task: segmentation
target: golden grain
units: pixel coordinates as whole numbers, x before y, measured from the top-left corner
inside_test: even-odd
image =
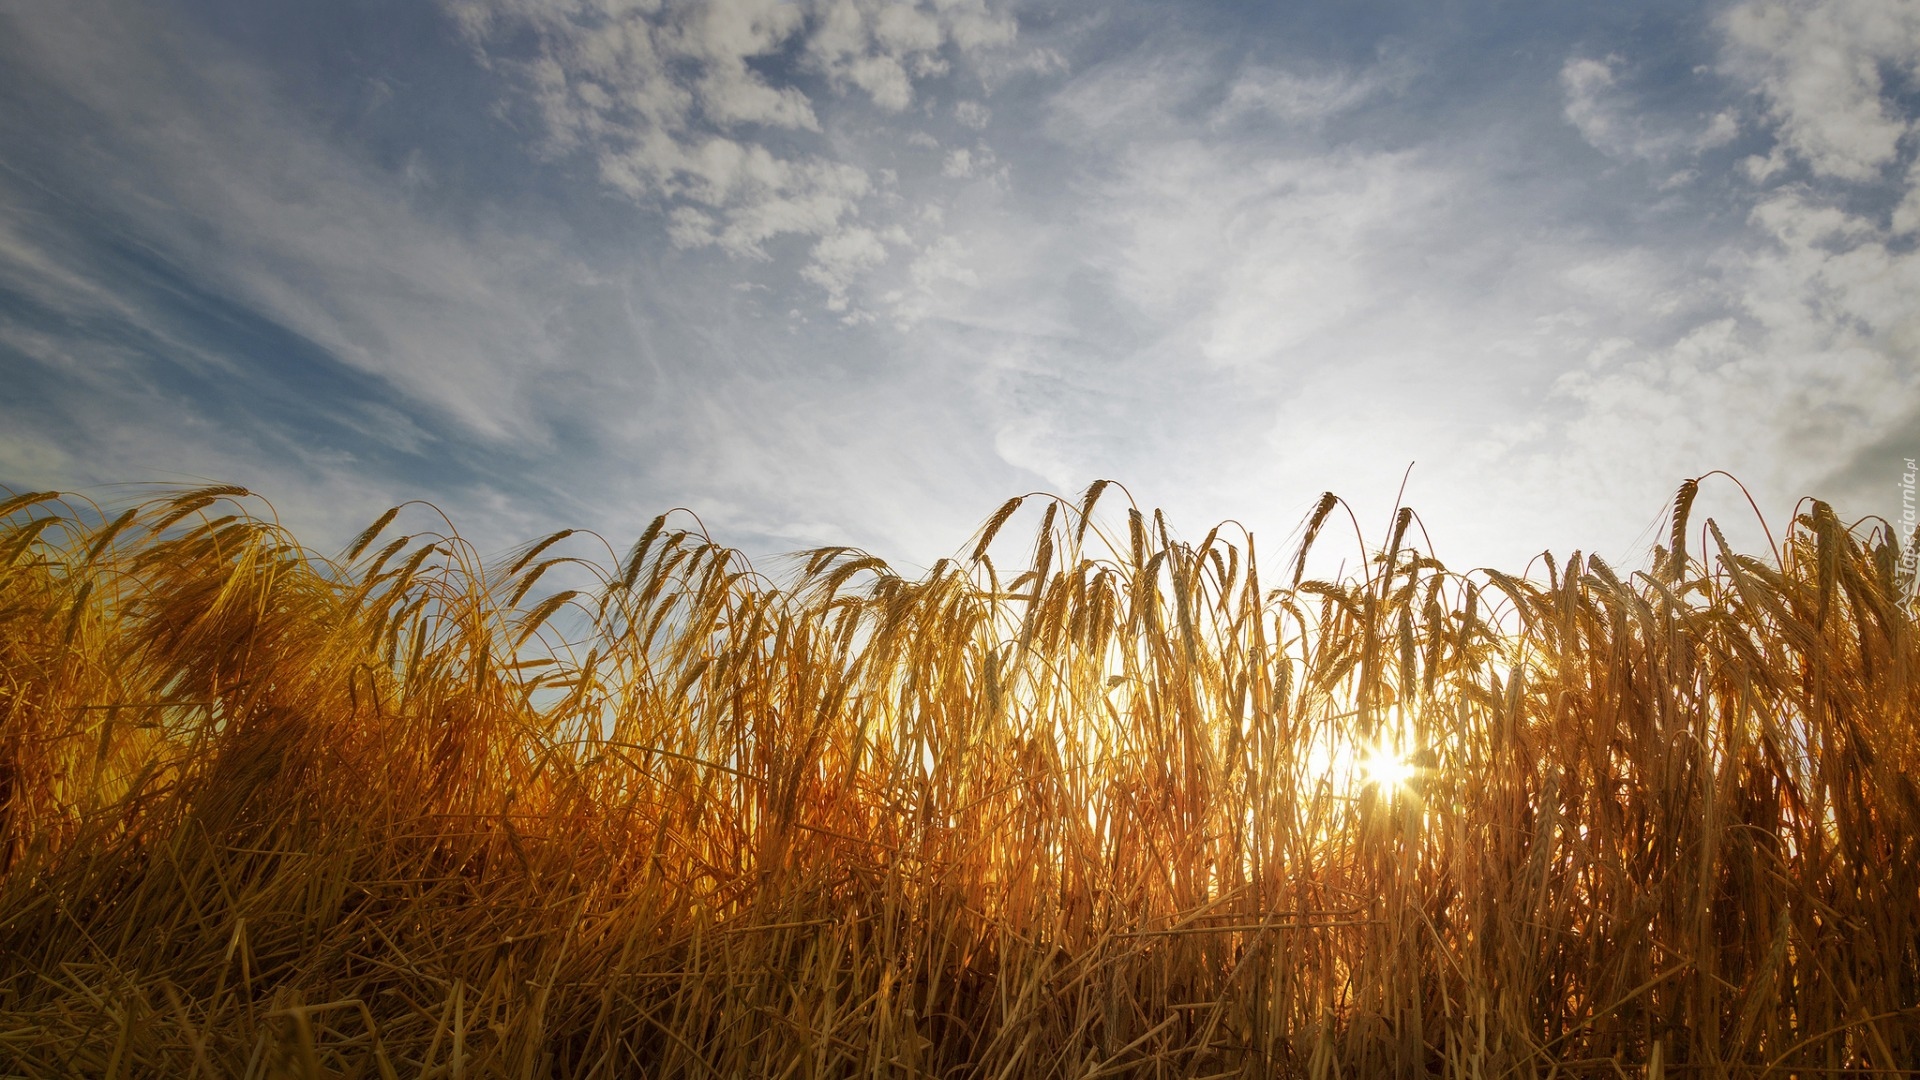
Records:
[[[705,535],[655,518],[621,564],[601,565],[564,529],[485,567],[451,530],[414,529],[368,554],[385,530],[430,508],[389,511],[333,561],[307,553],[239,488],[184,491],[114,514],[43,491],[0,501],[0,1073],[115,1076],[1318,1077],[1884,1074],[1920,1062],[1920,750],[1914,623],[1886,531],[1848,531],[1823,503],[1808,503],[1777,557],[1735,554],[1711,521],[1712,562],[1688,553],[1692,480],[1677,495],[1669,549],[1626,578],[1595,556],[1546,559],[1547,578],[1449,571],[1409,544],[1410,510],[1352,579],[1303,582],[1306,554],[1338,499],[1315,505],[1286,587],[1263,593],[1250,537],[1185,543],[1129,505],[1124,543],[1093,518],[1105,482],[1072,501],[1031,495],[1004,503],[967,549],[915,581],[853,549],[818,549],[778,584]],[[998,532],[1033,502],[1043,502],[1027,568],[1003,585],[989,560]],[[565,564],[571,588],[536,592],[541,575]]]

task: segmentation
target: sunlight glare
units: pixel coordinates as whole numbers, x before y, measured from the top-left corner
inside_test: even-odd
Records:
[[[1367,783],[1379,786],[1385,792],[1391,794],[1402,790],[1416,776],[1417,768],[1398,752],[1387,746],[1381,745],[1375,747],[1362,763],[1362,771]]]

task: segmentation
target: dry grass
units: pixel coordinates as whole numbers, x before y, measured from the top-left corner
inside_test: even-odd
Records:
[[[1893,545],[1810,502],[1777,556],[1742,557],[1687,523],[1688,483],[1668,548],[1637,574],[1577,554],[1533,577],[1451,573],[1413,549],[1405,511],[1362,577],[1328,583],[1257,571],[1245,537],[1178,543],[1155,516],[1083,500],[1029,499],[1036,540],[1018,569],[991,565],[1010,502],[966,557],[911,581],[853,550],[818,550],[776,584],[678,518],[657,520],[626,558],[576,559],[592,538],[560,535],[488,567],[424,509],[386,517],[339,560],[306,553],[236,488],[176,494],[109,517],[88,504],[23,495],[0,509],[0,1071],[36,1076],[975,1077],[1877,1075],[1920,1063],[1920,741],[1914,616],[1898,600]],[[1385,741],[1419,768],[1403,786],[1349,780],[1354,754]]]

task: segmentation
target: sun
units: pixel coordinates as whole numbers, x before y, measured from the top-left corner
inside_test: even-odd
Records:
[[[1377,786],[1386,794],[1395,794],[1404,789],[1417,776],[1418,768],[1397,751],[1385,745],[1376,745],[1361,762],[1361,771],[1366,783]]]
[[[1427,754],[1401,750],[1401,740],[1384,733],[1371,741],[1345,742],[1324,729],[1307,746],[1305,756],[1305,777],[1328,785],[1331,791],[1350,799],[1362,797],[1370,790],[1389,800],[1420,793],[1421,781],[1432,772]]]

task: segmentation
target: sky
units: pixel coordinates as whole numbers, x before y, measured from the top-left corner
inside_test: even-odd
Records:
[[[572,526],[624,543],[663,509],[689,507],[718,539],[757,554],[844,543],[917,567],[954,552],[1005,497],[1113,479],[1193,540],[1224,518],[1253,529],[1263,555],[1285,551],[1320,491],[1342,494],[1377,543],[1402,492],[1449,566],[1520,566],[1541,549],[1593,551],[1638,566],[1680,481],[1721,469],[1740,479],[1776,535],[1802,495],[1829,499],[1846,517],[1899,516],[1906,459],[1920,455],[1920,0],[1563,3],[934,0],[0,0],[0,484],[127,501],[151,484],[240,483],[262,494],[310,546],[337,548],[391,504],[428,499],[486,552]],[[1715,477],[1697,504],[1748,549],[1765,544],[1741,488]]]

